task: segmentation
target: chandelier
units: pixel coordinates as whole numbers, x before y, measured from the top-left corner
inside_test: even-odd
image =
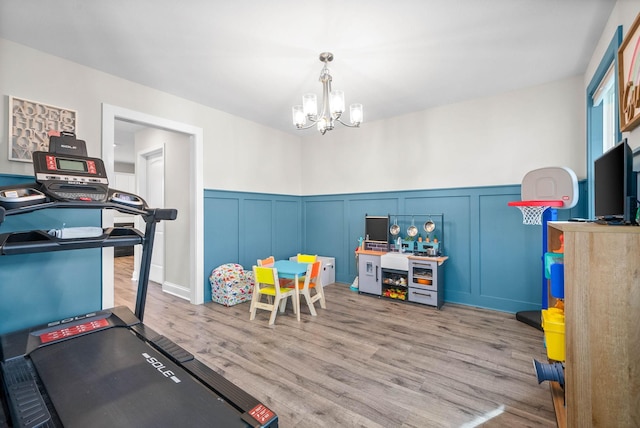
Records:
[[[322,135],[334,128],[334,123],[337,122],[349,127],[359,127],[363,120],[363,108],[362,104],[354,104],[350,105],[350,124],[343,122],[341,117],[345,109],[344,91],[331,90],[332,77],[328,68],[327,64],[333,60],[333,54],[328,52],[322,52],[319,57],[320,61],[324,63],[319,79],[323,87],[322,110],[318,113],[317,96],[312,93],[304,94],[302,98],[304,104],[293,106],[292,110],[293,116],[293,122],[297,129],[307,129],[315,125]],[[312,122],[307,126],[307,120]]]

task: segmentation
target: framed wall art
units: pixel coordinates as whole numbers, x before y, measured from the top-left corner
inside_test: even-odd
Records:
[[[8,159],[14,161],[31,162],[33,151],[48,151],[49,141],[49,131],[60,132],[64,131],[76,133],[77,123],[77,112],[73,110],[43,103],[9,96],[9,135],[8,144],[9,148]]]
[[[640,14],[638,14],[618,50],[618,74],[619,100],[620,130],[623,132],[630,131],[640,124],[640,18]]]

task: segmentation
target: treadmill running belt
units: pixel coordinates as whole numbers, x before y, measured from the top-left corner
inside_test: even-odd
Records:
[[[31,353],[30,357],[64,426],[69,427],[152,427],[172,426],[209,427],[248,427],[241,419],[240,412],[194,379],[185,371],[134,335],[126,328],[118,327],[100,331],[37,349]]]

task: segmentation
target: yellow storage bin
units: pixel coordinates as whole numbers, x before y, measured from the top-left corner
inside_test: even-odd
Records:
[[[542,310],[542,325],[544,332],[548,358],[557,361],[565,362],[565,326],[564,313],[562,310],[555,308],[551,308],[547,310]]]

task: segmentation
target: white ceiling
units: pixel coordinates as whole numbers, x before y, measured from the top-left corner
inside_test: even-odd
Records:
[[[0,37],[278,129],[296,133],[291,122],[291,105],[300,104],[304,92],[320,92],[319,73],[322,66],[317,55],[326,50],[335,54],[331,67],[334,89],[345,90],[347,105],[356,101],[364,104],[365,122],[396,116],[437,106],[549,82],[583,73],[616,0],[327,0],[320,2],[297,0],[109,0],[1,0],[0,5]]]

